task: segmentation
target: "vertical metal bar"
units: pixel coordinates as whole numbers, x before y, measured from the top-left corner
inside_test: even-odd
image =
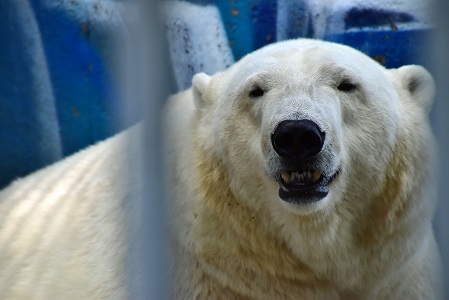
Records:
[[[439,200],[435,223],[436,235],[443,261],[445,299],[449,299],[449,286],[447,283],[449,279],[449,182],[447,173],[449,169],[449,161],[448,157],[449,151],[449,119],[448,117],[449,109],[449,36],[447,30],[449,30],[449,20],[446,15],[449,11],[449,2],[446,0],[438,0],[435,4],[435,10],[438,16],[437,37],[434,47],[435,51],[429,51],[429,54],[436,56],[436,79],[438,91],[435,106],[435,130],[439,149]]]
[[[137,190],[131,193],[137,196],[129,199],[128,216],[128,230],[129,242],[127,283],[129,291],[129,298],[134,300],[161,299],[168,299],[168,244],[165,207],[162,145],[160,132],[161,108],[168,95],[168,60],[165,39],[159,17],[157,0],[139,0],[134,3],[138,6],[133,15],[129,16],[128,24],[132,24],[131,39],[125,46],[125,62],[122,70],[125,75],[125,101],[137,106],[130,110],[144,112],[143,133],[135,140],[131,139],[132,147],[143,147],[140,156],[129,157],[131,174],[138,173],[140,182],[137,186]]]

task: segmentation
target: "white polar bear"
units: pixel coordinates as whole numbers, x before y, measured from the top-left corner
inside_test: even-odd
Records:
[[[433,79],[422,67],[408,66],[395,70],[387,70],[361,53],[345,46],[313,40],[296,40],[270,45],[247,56],[227,70],[210,77],[204,74],[197,74],[193,80],[193,92],[187,91],[171,99],[167,126],[176,129],[169,139],[172,176],[170,180],[175,186],[172,207],[178,207],[171,219],[179,221],[174,229],[179,244],[178,260],[189,263],[177,269],[175,298],[187,295],[191,298],[207,299],[214,294],[224,298],[279,299],[434,299],[438,297],[438,254],[431,227],[431,217],[435,203],[432,138],[427,119],[434,91]]]
[[[387,70],[358,51],[345,46],[314,40],[293,40],[267,46],[245,57],[226,71],[210,76],[200,73],[193,78],[193,88],[171,97],[166,110],[166,149],[171,194],[169,201],[173,251],[173,299],[439,299],[439,257],[431,226],[431,218],[435,203],[433,140],[427,118],[434,91],[434,84],[428,72],[417,66],[408,66],[395,70]],[[126,253],[124,205],[138,196],[139,178],[120,174],[126,157],[125,138],[139,132],[135,129],[91,148],[46,169],[19,181],[0,193],[0,283],[0,299],[126,299],[124,257]]]

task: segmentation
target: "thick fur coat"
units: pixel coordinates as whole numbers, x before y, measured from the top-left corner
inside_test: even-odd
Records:
[[[170,182],[176,183],[170,206],[175,208],[173,216],[179,263],[175,267],[175,298],[186,298],[300,299],[439,299],[438,253],[431,226],[431,216],[435,206],[433,139],[427,120],[434,92],[434,84],[429,73],[419,66],[406,66],[396,70],[387,70],[366,56],[345,46],[310,40],[296,40],[271,45],[249,55],[224,72],[212,76],[197,74],[193,81],[193,91],[187,91],[172,98],[169,104],[166,128],[171,128],[168,154],[171,173]],[[326,133],[326,142],[310,168],[322,170],[323,174],[338,173],[328,185],[329,193],[318,201],[279,199],[278,177],[284,167],[270,140],[281,121],[294,119],[314,120]]]
[[[170,98],[165,111],[165,151],[167,161],[172,250],[172,298],[177,299],[439,299],[439,258],[431,224],[435,202],[433,138],[427,119],[434,92],[434,84],[428,72],[419,66],[408,66],[389,71],[358,51],[345,46],[313,40],[293,40],[267,46],[245,57],[226,71],[214,75],[196,74],[191,88]],[[129,157],[137,160],[141,153],[129,153],[128,138],[140,136],[139,128],[135,128],[12,184],[0,193],[0,299],[126,299],[126,205],[138,198],[142,178],[125,172]],[[293,126],[304,138],[297,138],[289,126]]]

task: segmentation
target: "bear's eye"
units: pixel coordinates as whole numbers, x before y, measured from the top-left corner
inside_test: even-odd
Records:
[[[337,89],[343,92],[350,93],[348,92],[352,92],[357,88],[356,84],[353,83],[349,81],[345,80],[344,79],[337,87]]]
[[[252,88],[249,93],[249,97],[252,98],[257,98],[263,96],[265,92],[261,87],[257,86],[256,86]]]

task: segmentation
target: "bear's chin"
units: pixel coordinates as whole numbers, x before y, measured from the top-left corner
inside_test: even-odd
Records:
[[[304,197],[296,198],[290,198],[286,200],[281,198],[281,202],[284,207],[289,211],[295,214],[302,215],[308,215],[313,214],[324,209],[328,206],[329,200],[332,196],[328,193],[327,196],[320,198],[318,197],[314,199],[312,197],[306,200]]]

